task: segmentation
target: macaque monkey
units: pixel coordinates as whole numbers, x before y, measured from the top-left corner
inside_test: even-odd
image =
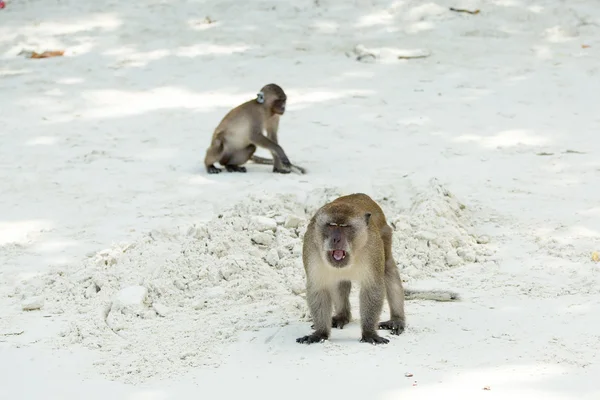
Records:
[[[317,211],[308,224],[303,243],[303,262],[306,274],[307,301],[313,321],[313,333],[296,339],[298,343],[317,343],[329,338],[332,326],[341,329],[351,321],[351,310],[349,298],[352,280],[360,283],[360,314],[362,335],[360,341],[373,344],[384,344],[390,341],[378,335],[378,329],[388,330],[395,335],[400,335],[405,330],[404,290],[392,252],[392,228],[388,225],[382,209],[372,198],[365,194],[359,193],[340,197],[322,207]],[[434,291],[435,299],[450,300],[458,299],[458,295],[452,292]],[[387,296],[391,319],[383,322],[378,322]],[[424,291],[406,291],[416,298],[425,298]]]
[[[262,88],[255,99],[246,102],[229,111],[220,122],[213,133],[210,146],[207,150],[204,162],[208,174],[216,174],[222,171],[214,165],[217,161],[229,172],[247,172],[243,164],[252,159],[256,163],[273,165],[273,172],[287,174],[294,169],[300,173],[306,172],[303,168],[292,165],[283,149],[278,143],[277,136],[280,116],[284,114],[286,106],[287,96],[281,87],[275,84],[268,84]],[[257,146],[269,150],[273,156],[272,160],[266,158],[254,156]]]

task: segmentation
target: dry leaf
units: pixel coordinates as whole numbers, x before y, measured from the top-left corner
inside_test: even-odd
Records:
[[[600,260],[600,253],[596,251],[592,252],[592,257],[591,255],[592,261],[597,262],[599,262]]]
[[[30,58],[36,59],[47,58],[62,56],[63,56],[65,51],[63,50],[57,50],[53,51],[45,51],[42,53],[32,52],[30,56]]]
[[[485,390],[489,390],[487,391],[491,390],[490,386],[486,386],[482,389]]]
[[[581,47],[584,48],[590,48],[591,46],[590,45],[582,44]]]
[[[405,373],[405,377],[413,377],[413,374],[411,373]]]

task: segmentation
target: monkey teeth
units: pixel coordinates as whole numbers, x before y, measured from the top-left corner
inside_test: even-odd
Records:
[[[346,252],[342,250],[335,250],[333,251],[332,252],[332,256],[336,261],[340,261],[344,259],[346,256]]]

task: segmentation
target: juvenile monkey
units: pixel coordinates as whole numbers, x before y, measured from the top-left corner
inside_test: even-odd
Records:
[[[280,116],[284,114],[287,100],[287,96],[281,87],[272,83],[264,86],[253,100],[248,101],[234,108],[227,113],[216,128],[212,136],[211,143],[207,150],[204,162],[208,174],[216,174],[222,171],[214,165],[217,161],[229,172],[246,172],[246,168],[242,165],[251,159],[258,160],[257,163],[273,165],[273,172],[288,174],[294,168],[301,173],[306,172],[303,168],[292,165],[283,149],[278,143],[277,136]],[[273,160],[254,156],[257,147],[265,148],[272,153]]]
[[[303,262],[307,279],[307,301],[314,324],[312,334],[298,338],[296,342],[309,344],[323,341],[329,338],[332,326],[341,329],[352,320],[349,297],[352,281],[360,282],[360,312],[362,336],[360,341],[373,344],[384,344],[390,341],[378,335],[377,330],[382,329],[390,330],[392,334],[399,335],[405,330],[405,319],[404,306],[405,294],[396,264],[392,254],[392,228],[388,225],[382,209],[372,198],[365,194],[359,193],[340,197],[322,207],[317,211],[308,224],[303,243]],[[459,299],[456,293],[445,291],[430,291],[443,301]],[[391,318],[387,321],[379,322],[384,302],[387,297]],[[406,291],[415,298],[425,298],[426,291]]]

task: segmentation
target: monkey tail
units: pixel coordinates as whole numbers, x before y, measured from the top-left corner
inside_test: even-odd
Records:
[[[445,302],[452,301],[460,301],[461,299],[459,294],[455,292],[446,290],[425,290],[405,289],[404,292],[406,300],[417,300],[415,299],[424,300],[441,301]]]
[[[250,160],[257,164],[269,165],[273,165],[274,161],[271,159],[263,157],[253,155]],[[292,169],[296,171],[296,172],[300,174],[304,174],[306,173],[306,169],[302,167],[296,165],[292,165]]]
[[[273,165],[273,159],[266,158],[258,156],[253,155],[251,158],[251,159],[254,163],[261,164],[269,165]]]

